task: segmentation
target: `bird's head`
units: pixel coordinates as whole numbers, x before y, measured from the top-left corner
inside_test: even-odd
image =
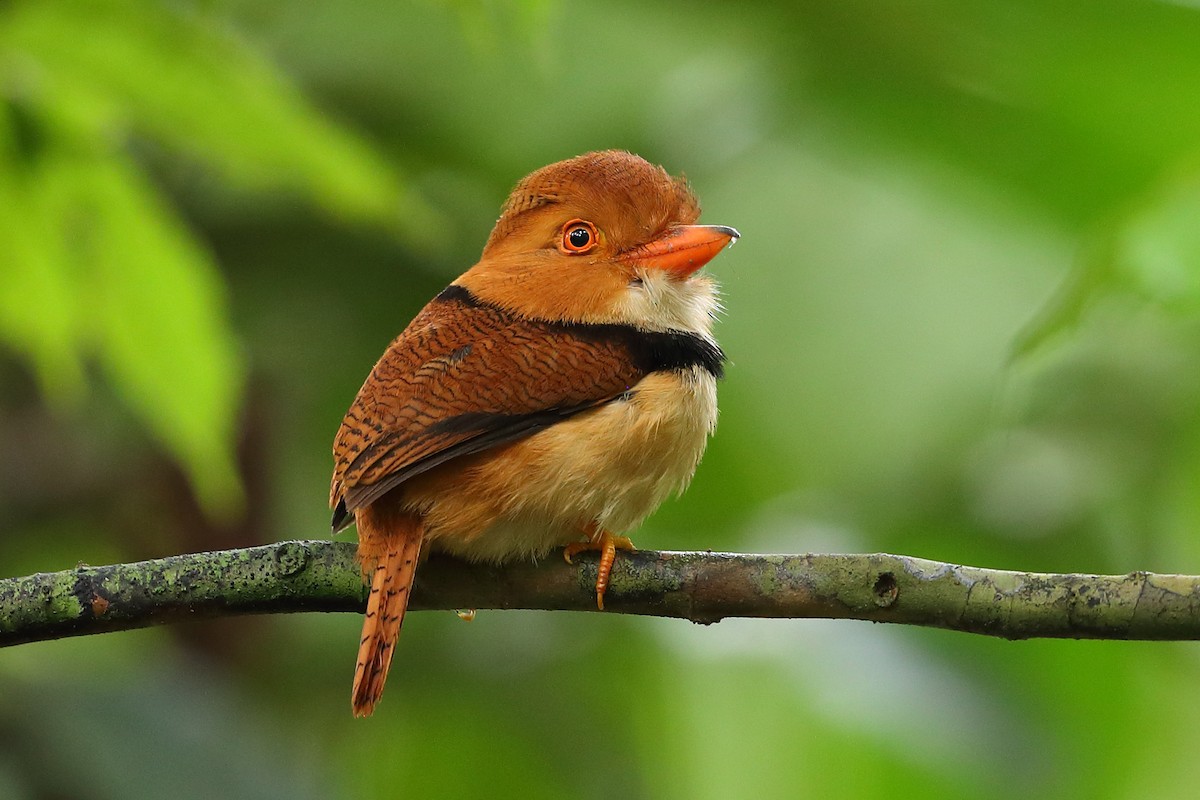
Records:
[[[671,177],[666,171],[629,152],[603,150],[553,164],[529,174],[511,193],[484,249],[480,262],[457,281],[483,300],[531,317],[555,321],[629,324],[648,329],[678,329],[707,332],[717,308],[715,284],[696,272],[739,235],[733,228],[695,224],[700,212],[698,201],[684,180]]]

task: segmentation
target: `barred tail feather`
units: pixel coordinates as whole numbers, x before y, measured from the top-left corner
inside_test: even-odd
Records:
[[[379,508],[382,504],[378,502],[357,513],[360,543],[359,555],[366,572],[372,560],[376,562],[371,577],[371,586],[357,659],[352,696],[353,713],[357,717],[369,716],[380,699],[408,603],[423,539],[423,529],[420,519],[407,514],[390,514]]]

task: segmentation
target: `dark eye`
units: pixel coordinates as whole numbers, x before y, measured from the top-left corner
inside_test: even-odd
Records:
[[[560,249],[565,252],[575,254],[587,252],[596,245],[598,238],[596,228],[589,222],[577,219],[566,223],[563,228]]]
[[[584,249],[591,241],[591,234],[589,230],[581,225],[572,229],[568,232],[567,241],[568,246],[574,249]]]

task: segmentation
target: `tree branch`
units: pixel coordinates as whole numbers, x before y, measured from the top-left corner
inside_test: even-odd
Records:
[[[1014,639],[1037,637],[1182,640],[1200,638],[1200,577],[1136,572],[1121,576],[1024,573],[975,568],[894,555],[769,555],[643,551],[619,556],[606,599],[607,612],[652,615],[710,623],[729,617],[846,618],[937,627]],[[241,614],[310,611],[363,611],[366,594],[351,544],[326,541],[294,541],[246,549],[183,555],[135,563],[78,569],[0,580],[0,646],[148,626],[169,621]],[[554,555],[539,564],[473,565],[434,555],[419,571],[411,606],[415,610],[478,608],[595,611],[596,558],[585,556],[573,567]]]

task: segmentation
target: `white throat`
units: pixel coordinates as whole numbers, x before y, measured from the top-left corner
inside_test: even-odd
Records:
[[[659,270],[639,271],[639,282],[630,284],[613,309],[614,321],[653,331],[679,330],[698,334],[711,339],[712,324],[721,309],[718,288],[715,282],[707,276],[697,275],[683,281],[676,280]]]

